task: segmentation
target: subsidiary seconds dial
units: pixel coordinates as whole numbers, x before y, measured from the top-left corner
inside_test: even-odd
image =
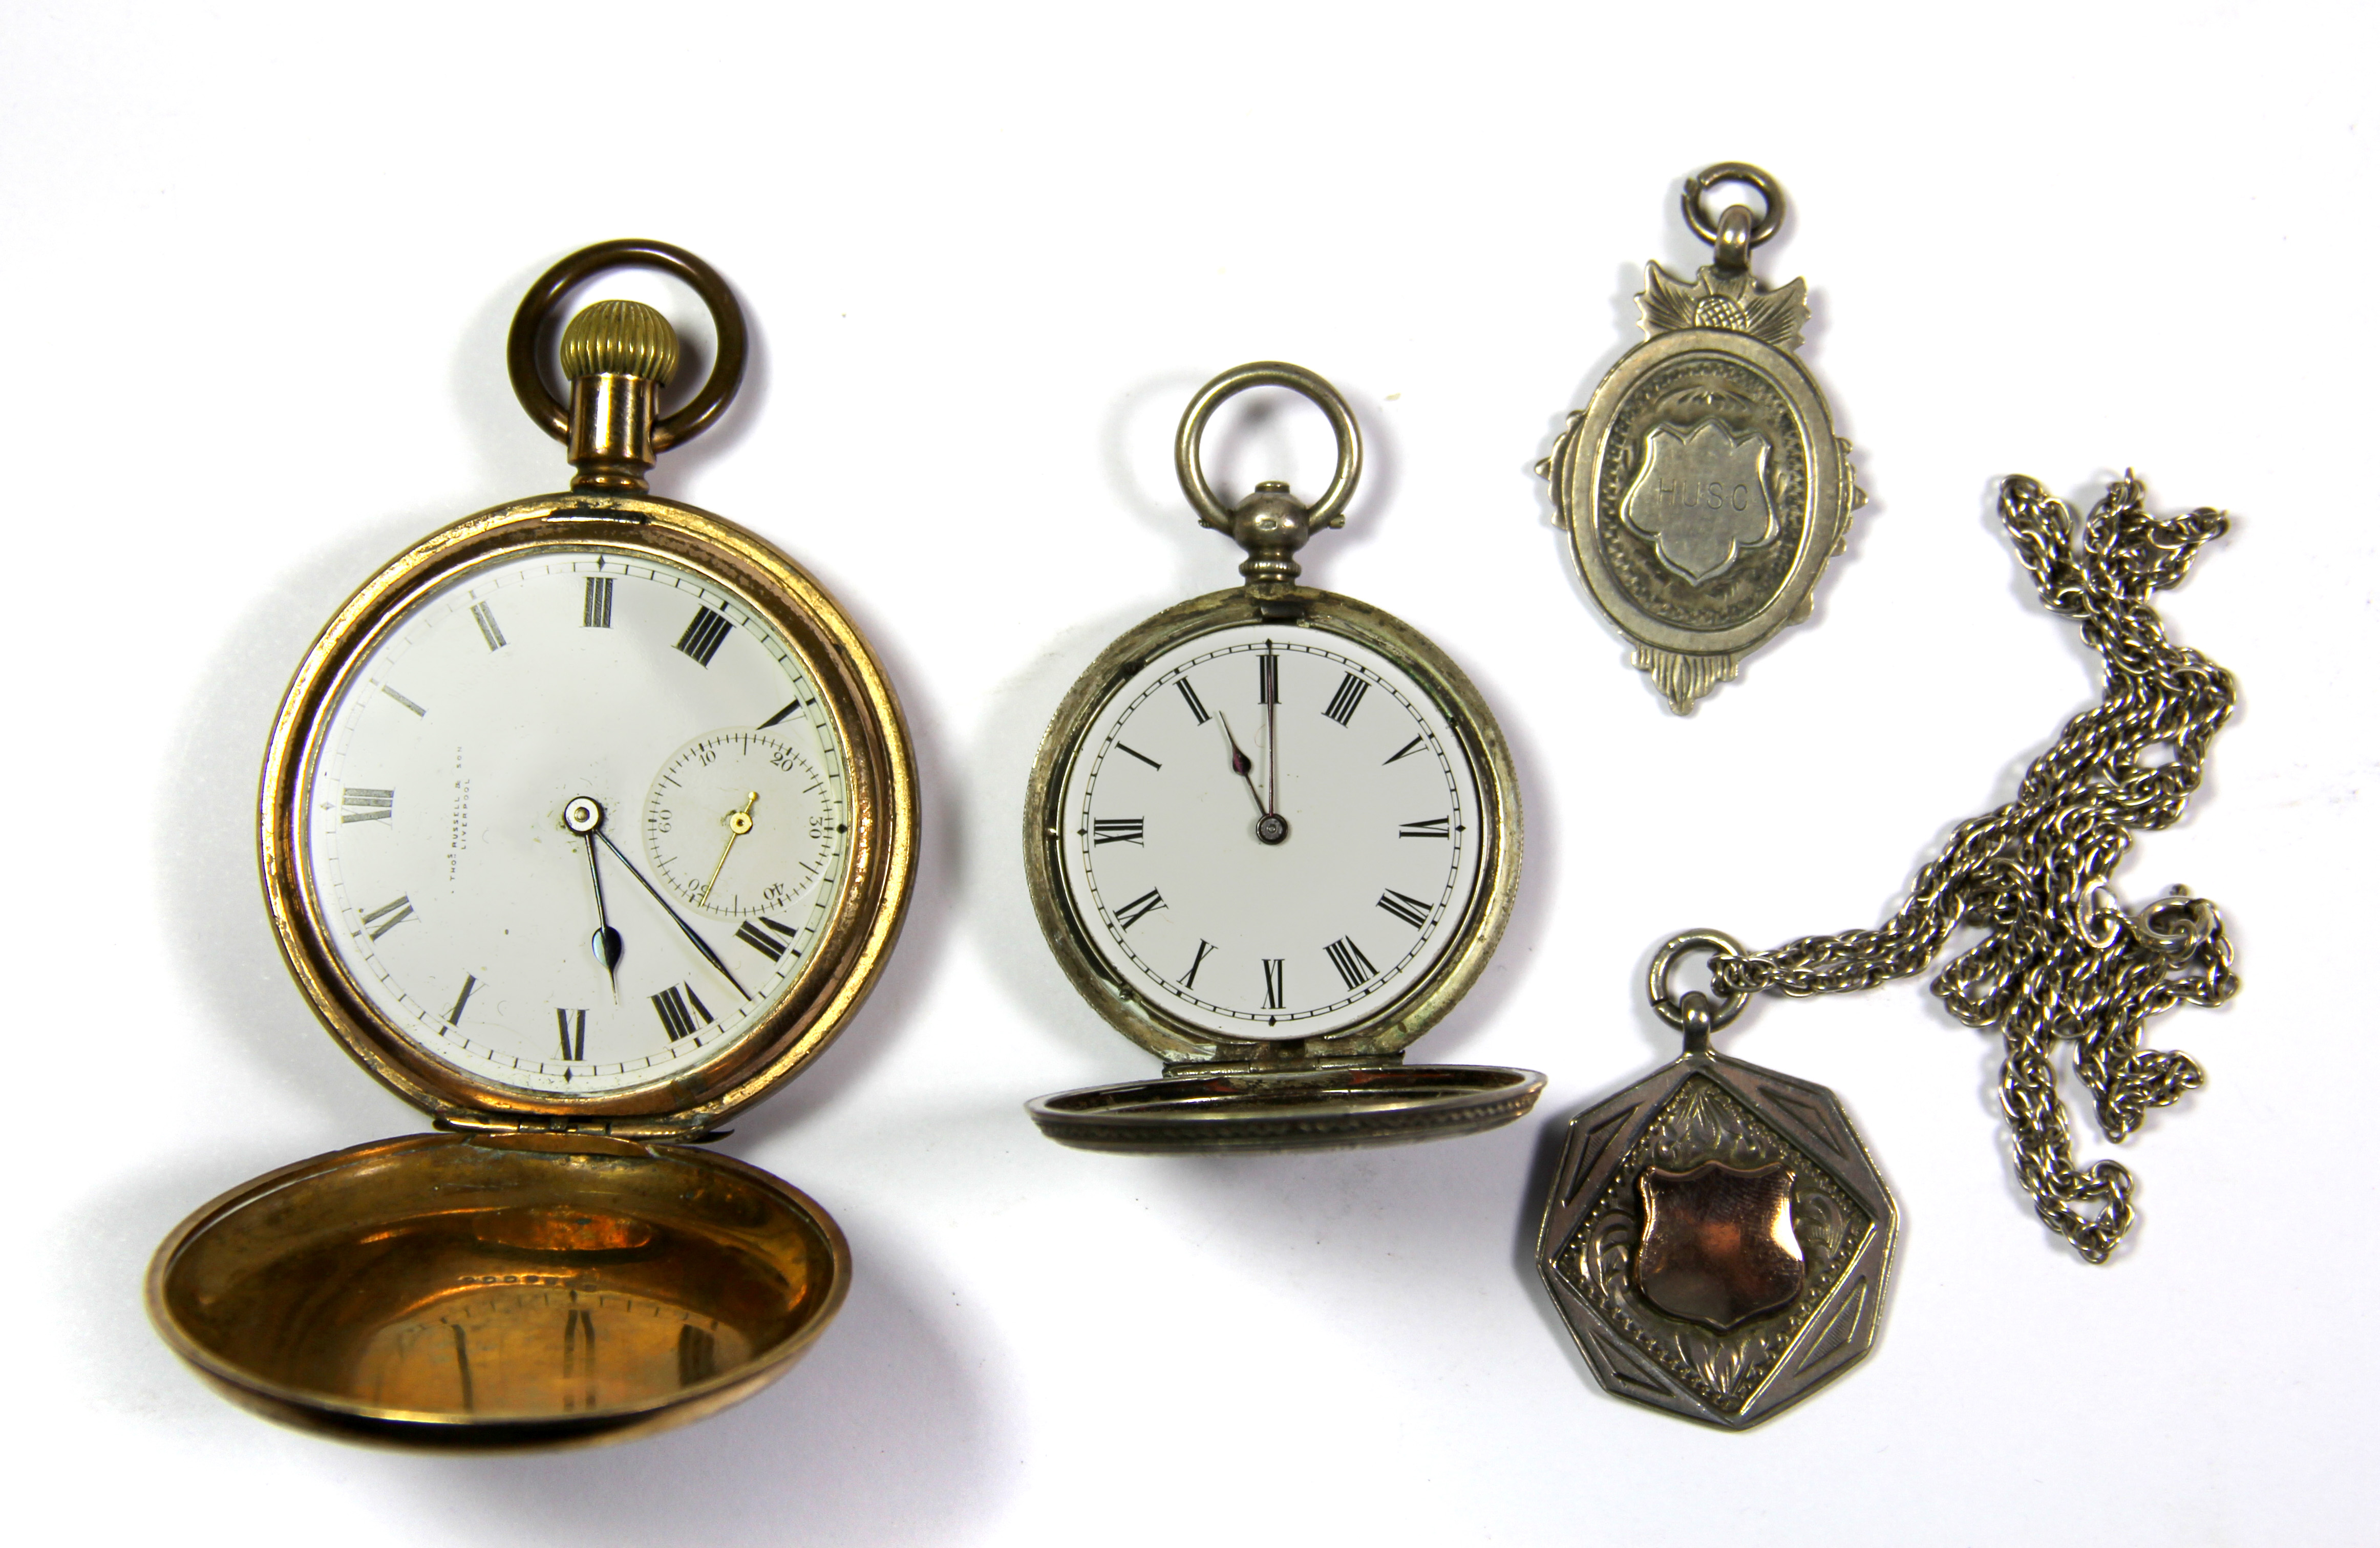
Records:
[[[847,827],[839,818],[832,774],[790,734],[767,727],[712,731],[686,744],[663,767],[646,799],[642,824],[645,847],[659,881],[688,907],[716,919],[744,919],[790,908],[833,873]]]
[[[1376,1019],[1458,944],[1480,869],[1478,780],[1460,739],[1427,691],[1385,655],[1352,639],[1317,629],[1254,623],[1198,634],[1143,665],[1102,704],[1066,775],[1062,847],[1067,887],[1084,934],[1111,971],[1163,1014],[1216,1036],[1243,1039],[1310,1038]]]

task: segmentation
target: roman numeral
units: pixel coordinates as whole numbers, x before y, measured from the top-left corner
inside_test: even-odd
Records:
[[[1126,842],[1140,846],[1144,841],[1144,819],[1140,818],[1096,820],[1092,823],[1094,846],[1118,842]]]
[[[1262,1009],[1284,1009],[1284,972],[1283,958],[1262,958],[1265,989]]]
[[[556,1008],[562,1059],[565,1061],[585,1061],[586,1013],[584,1009],[573,1011]]]
[[[1269,651],[1260,654],[1258,660],[1259,688],[1259,702],[1263,704],[1276,704],[1280,702],[1278,686],[1279,656]]]
[[[707,668],[732,628],[722,616],[705,607],[699,607],[676,642],[675,648]]]
[[[370,928],[370,939],[376,941],[414,914],[407,897],[402,896],[397,899],[362,915],[360,922],[368,928],[380,921],[377,928]]]
[[[674,986],[650,997],[672,1043],[693,1034],[698,1027],[715,1020],[690,986]]]
[[[1115,912],[1120,929],[1128,929],[1153,911],[1167,907],[1159,890],[1153,889],[1121,906]]]
[[[1400,837],[1447,838],[1451,836],[1449,829],[1450,818],[1442,816],[1436,818],[1402,823],[1400,827]]]
[[[582,1405],[591,1409],[598,1401],[596,1329],[590,1310],[584,1308],[566,1310],[561,1353],[561,1375],[565,1383],[583,1383],[583,1390],[565,1391],[562,1407],[565,1412]]]
[[[1352,991],[1377,975],[1378,970],[1350,937],[1343,937],[1326,946],[1326,953],[1342,979],[1347,988]]]
[[[1411,897],[1390,888],[1377,901],[1377,906],[1403,921],[1417,928],[1426,923],[1429,914],[1429,906],[1418,899]]]
[[[1351,720],[1368,688],[1367,682],[1350,673],[1343,676],[1342,680],[1324,712],[1327,716],[1343,726]]]
[[[382,686],[382,692],[418,716],[427,717],[424,708],[390,687]]]
[[[1205,957],[1215,949],[1212,944],[1201,938],[1196,955],[1188,971],[1181,981],[1181,986],[1186,990],[1194,987],[1196,978]]]
[[[1176,685],[1179,691],[1194,718],[1195,724],[1205,725],[1210,718],[1189,680],[1184,677],[1176,680]]]
[[[586,577],[581,627],[607,628],[611,627],[613,581],[612,577]]]
[[[488,603],[474,603],[470,611],[490,651],[496,651],[507,643]]]
[[[1124,752],[1145,763],[1153,769],[1162,769],[1160,763],[1125,744],[1117,741],[1115,745],[1119,750]]]
[[[476,978],[468,974],[452,1008],[444,1019],[449,1026],[458,1026],[466,1006],[476,987]]]
[[[1384,766],[1399,761],[1419,750],[1424,744],[1426,738],[1422,736],[1416,736],[1384,762]]]
[[[686,1323],[681,1325],[678,1335],[677,1364],[680,1388],[685,1388],[710,1379],[718,1371],[716,1340],[711,1333]]]
[[[357,810],[342,812],[342,823],[393,820],[394,790],[359,787],[343,787],[341,805]]]
[[[735,937],[774,961],[781,959],[797,937],[797,931],[765,916],[757,916],[755,920],[747,921],[736,930]],[[773,931],[785,937],[782,943],[770,931]]]

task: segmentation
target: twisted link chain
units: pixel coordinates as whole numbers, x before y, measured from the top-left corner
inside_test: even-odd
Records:
[[[2234,705],[2235,683],[2226,669],[2168,639],[2148,595],[2182,580],[2200,546],[2227,530],[2228,518],[2207,507],[2161,518],[2143,509],[2141,483],[2128,472],[2081,522],[2030,478],[2010,478],[2001,488],[2000,515],[2047,608],[2081,622],[2083,638],[2107,662],[2104,701],[2070,720],[2058,740],[2031,765],[2013,801],[1961,825],[1940,856],[1922,869],[1903,907],[1880,928],[1799,939],[1769,952],[1713,959],[1713,981],[1726,993],[1768,990],[1793,997],[1854,991],[1922,971],[1962,923],[1989,931],[1986,939],[1952,960],[1930,986],[1957,1018],[1973,1028],[1999,1027],[2006,1043],[1999,1098],[2014,1139],[2014,1164],[2042,1219],[2089,1262],[2105,1262],[2133,1222],[2131,1172],[2112,1159],[2078,1168],[2051,1058],[2058,1040],[2077,1042],[2075,1061],[2107,1139],[2121,1142],[2147,1113],[2203,1083],[2202,1068],[2184,1054],[2140,1047],[2143,1020],[2182,1004],[2218,1006],[2238,990],[2231,950],[2215,906],[2180,889],[2127,916],[2106,884],[2131,844],[2128,829],[2162,830],[2176,823],[2201,780],[2206,751]]]

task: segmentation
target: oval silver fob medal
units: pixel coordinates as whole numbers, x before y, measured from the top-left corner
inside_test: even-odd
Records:
[[[1748,164],[1721,163],[1686,179],[1682,201],[1687,223],[1715,248],[1714,260],[1687,283],[1651,262],[1638,300],[1646,339],[1614,365],[1541,463],[1585,584],[1675,712],[1685,713],[1779,631],[1810,616],[1814,591],[1829,560],[1843,550],[1853,509],[1865,501],[1853,478],[1850,443],[1836,436],[1828,400],[1795,354],[1808,313],[1803,279],[1769,290],[1749,270],[1750,253],[1781,226],[1786,201],[1770,177]],[[1722,182],[1746,183],[1763,197],[1763,213],[1733,204],[1713,223],[1702,204],[1708,189]]]

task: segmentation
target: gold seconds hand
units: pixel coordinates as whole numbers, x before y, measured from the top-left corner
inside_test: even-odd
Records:
[[[750,812],[758,798],[758,791],[747,792],[747,798],[743,809],[729,813],[726,819],[729,835],[712,872],[700,894],[694,901],[706,906],[711,891],[737,839],[752,830],[753,824]]]

